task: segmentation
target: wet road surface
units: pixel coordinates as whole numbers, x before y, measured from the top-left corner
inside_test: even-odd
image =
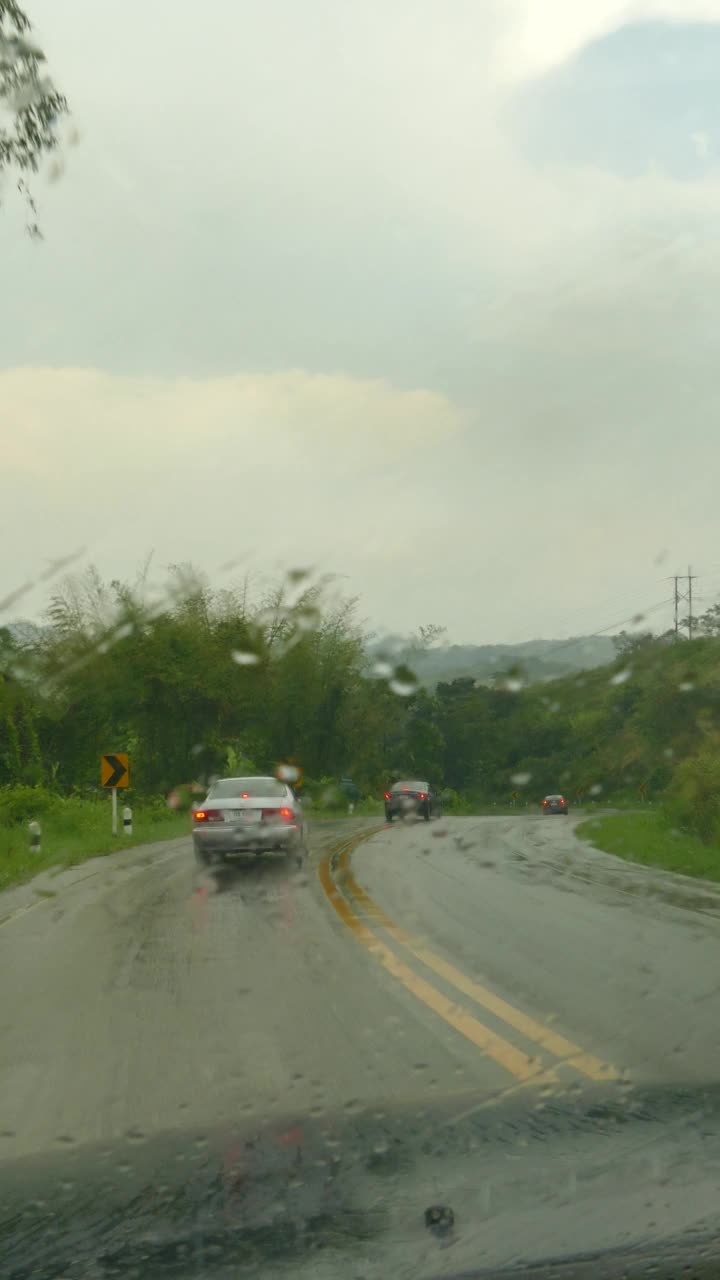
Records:
[[[457,1102],[458,1114],[513,1090],[580,1088],[608,1080],[654,1081],[707,1079],[720,1049],[720,896],[711,888],[622,863],[575,841],[573,818],[452,819],[392,825],[361,819],[314,827],[308,866],[298,874],[280,858],[249,858],[212,876],[197,872],[189,839],[130,850],[5,894],[0,901],[0,1160],[57,1146],[222,1123],[227,1118],[293,1111],[310,1115],[418,1100]]]

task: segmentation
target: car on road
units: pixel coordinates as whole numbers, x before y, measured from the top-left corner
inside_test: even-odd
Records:
[[[413,813],[427,821],[434,815],[439,813],[439,797],[427,781],[411,780],[403,780],[395,783],[384,795],[386,821],[391,822],[396,816],[405,817]]]
[[[545,796],[542,805],[544,814],[548,815],[553,814],[568,814],[568,807],[566,799],[559,794]]]
[[[306,829],[302,806],[289,784],[275,777],[218,778],[211,786],[203,803],[192,810],[192,835],[196,858],[201,865],[208,865],[244,852],[253,852],[257,855],[280,849],[301,865],[305,849]]]

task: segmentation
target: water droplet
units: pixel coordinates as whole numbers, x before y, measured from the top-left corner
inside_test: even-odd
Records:
[[[530,772],[519,772],[511,775],[511,781],[518,786],[525,786],[531,781],[532,775]]]
[[[610,678],[610,685],[620,685],[626,682],[631,677],[631,669],[628,668],[618,672]]]
[[[231,656],[235,663],[242,666],[247,666],[256,665],[260,660],[258,654],[248,651],[232,650]]]
[[[392,664],[384,660],[377,660],[372,667],[372,675],[376,678],[388,679],[392,676],[393,670]]]
[[[522,681],[513,677],[514,678],[509,678],[504,681],[504,689],[512,693],[518,693],[524,688]]]
[[[401,697],[409,697],[417,691],[418,686],[416,680],[402,679],[396,676],[387,683],[392,692]]]
[[[295,765],[281,764],[276,771],[276,776],[282,781],[289,783],[296,782],[300,776],[300,771]]]
[[[694,683],[691,681],[682,681],[678,686],[679,690],[683,692],[691,692],[694,688]]]
[[[589,789],[589,794],[594,796],[598,795],[602,792],[603,788],[602,784],[597,783],[592,785]]]
[[[669,747],[664,750],[663,754],[666,758],[671,759],[674,755],[674,749],[671,747]]]

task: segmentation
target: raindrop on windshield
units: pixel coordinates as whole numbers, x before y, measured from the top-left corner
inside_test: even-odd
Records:
[[[392,692],[401,697],[408,697],[415,693],[418,687],[417,683],[414,679],[402,678],[397,675],[388,682],[388,686]]]
[[[377,660],[372,668],[372,675],[377,678],[381,678],[386,679],[392,676],[393,670],[392,664],[384,660]]]
[[[259,663],[259,655],[250,651],[232,650],[232,658],[235,663],[242,666],[250,666]]]
[[[289,783],[297,782],[300,776],[300,771],[296,766],[283,764],[277,767],[276,774],[279,780]]]
[[[628,668],[618,672],[610,678],[610,684],[615,685],[620,685],[626,682],[631,677],[631,670]]]
[[[531,781],[532,775],[530,772],[519,772],[511,775],[511,781],[518,786],[525,786]]]

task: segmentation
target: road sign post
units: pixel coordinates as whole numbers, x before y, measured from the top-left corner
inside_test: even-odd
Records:
[[[115,837],[118,833],[118,816],[117,791],[128,787],[130,782],[128,754],[124,753],[110,753],[101,755],[100,766],[100,781],[103,788],[112,790],[112,833]]]

